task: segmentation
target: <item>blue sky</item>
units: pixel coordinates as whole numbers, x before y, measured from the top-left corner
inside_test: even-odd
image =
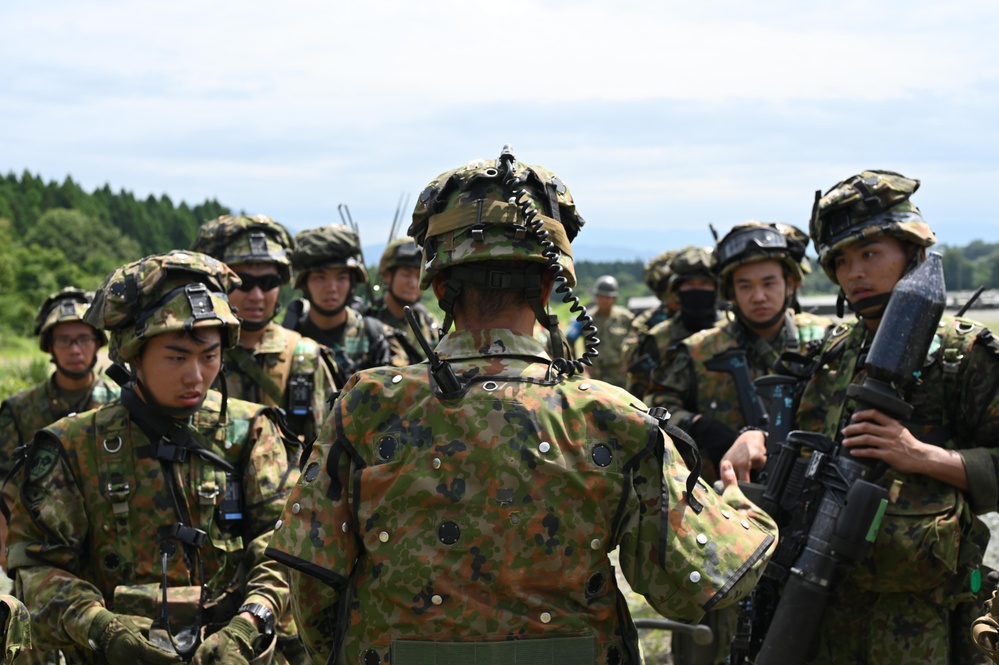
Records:
[[[195,203],[212,197],[237,210],[271,215],[295,231],[337,221],[337,203],[347,202],[361,227],[365,246],[383,244],[400,192],[415,195],[438,173],[478,157],[493,157],[509,142],[520,160],[545,165],[567,182],[587,223],[577,242],[577,258],[646,258],[666,248],[710,241],[709,222],[720,231],[749,218],[806,225],[813,194],[864,168],[888,168],[923,180],[914,200],[945,244],[999,240],[999,226],[993,213],[999,142],[999,4],[982,2],[674,2],[436,1],[426,2],[150,2],[133,0],[54,2],[0,4],[5,36],[0,43],[0,172],[27,170],[58,181],[69,175],[89,190],[103,185]]]

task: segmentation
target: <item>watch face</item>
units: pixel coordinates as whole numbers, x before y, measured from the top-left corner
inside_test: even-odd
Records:
[[[263,626],[262,633],[266,635],[273,633],[275,622],[275,618],[273,612],[264,605],[256,603],[250,603],[239,608],[238,613],[247,612],[251,614],[262,622]]]

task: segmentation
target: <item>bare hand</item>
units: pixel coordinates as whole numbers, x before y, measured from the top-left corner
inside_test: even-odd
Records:
[[[762,431],[751,430],[740,435],[723,457],[721,463],[722,469],[728,463],[732,467],[736,480],[749,481],[751,470],[764,468],[766,462],[766,437]]]
[[[854,413],[849,424],[842,430],[844,447],[849,448],[852,456],[881,460],[900,471],[921,474],[925,457],[925,444],[919,441],[897,420],[875,409],[868,409]]]

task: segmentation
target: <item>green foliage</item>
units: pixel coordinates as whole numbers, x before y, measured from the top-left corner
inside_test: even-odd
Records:
[[[50,293],[71,285],[91,290],[99,286],[109,271],[125,262],[151,254],[189,246],[201,222],[231,212],[216,201],[207,201],[192,208],[185,203],[175,206],[170,198],[150,196],[140,202],[128,191],[112,192],[108,184],[88,194],[68,176],[62,183],[47,182],[25,171],[21,176],[0,176],[0,336],[4,331],[30,336],[32,322],[38,307]]]

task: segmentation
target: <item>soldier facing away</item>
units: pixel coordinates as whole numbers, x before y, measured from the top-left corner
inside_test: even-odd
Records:
[[[145,258],[115,270],[105,281],[84,319],[92,326],[110,331],[110,359],[131,365],[131,373],[119,399],[90,411],[64,418],[37,433],[29,449],[22,485],[10,527],[9,561],[19,597],[28,604],[37,643],[62,649],[73,662],[145,663],[271,663],[277,645],[273,621],[288,605],[286,572],[262,553],[287,495],[290,470],[284,445],[266,407],[234,399],[226,401],[210,388],[221,367],[222,352],[236,344],[240,328],[225,295],[239,280],[224,264],[199,253],[177,251]]]
[[[293,607],[314,662],[408,665],[431,662],[520,662],[620,664],[640,662],[637,633],[618,590],[608,554],[618,546],[624,575],[659,611],[678,619],[695,620],[708,608],[734,602],[751,588],[775,538],[770,520],[747,502],[734,483],[721,497],[698,482],[660,423],[623,390],[579,375],[579,364],[550,355],[531,335],[537,319],[551,332],[553,349],[562,349],[557,320],[544,312],[556,278],[575,284],[570,242],[583,224],[566,185],[549,171],[517,162],[508,147],[497,160],[479,160],[439,175],[421,194],[409,231],[425,249],[421,286],[433,288],[445,313],[444,335],[429,365],[360,371],[339,397],[266,552],[292,568]]]
[[[351,375],[358,370],[385,365],[404,366],[409,363],[407,355],[397,337],[396,332],[374,317],[364,316],[350,307],[357,285],[368,281],[367,270],[359,259],[360,241],[356,234],[343,225],[332,225],[297,233],[291,259],[295,275],[295,288],[301,290],[305,297],[294,301],[284,319],[283,325],[323,344],[333,352],[337,367],[337,386],[343,386]]]
[[[977,515],[999,509],[999,344],[987,328],[968,319],[943,316],[922,367],[899,387],[906,402],[914,407],[912,418],[902,422],[877,409],[856,410],[846,390],[867,378],[864,360],[878,328],[900,323],[882,319],[897,282],[920,264],[936,238],[910,198],[920,183],[894,172],[870,170],[836,184],[819,199],[809,228],[823,268],[858,317],[857,323],[839,325],[824,344],[813,375],[804,390],[797,415],[797,429],[821,433],[843,445],[851,457],[881,463],[884,470],[875,481],[888,492],[887,509],[872,547],[832,590],[809,663],[891,665],[898,663],[945,664],[987,662],[973,647],[967,630],[981,609],[982,556],[990,534]],[[741,478],[764,464],[765,442],[758,432],[728,453]]]
[[[226,350],[224,357],[224,378],[229,396],[283,409],[288,426],[306,446],[315,439],[326,415],[326,401],[335,390],[333,357],[322,345],[272,321],[279,311],[278,299],[280,286],[291,280],[291,264],[288,254],[293,247],[293,239],[283,226],[266,216],[235,216],[225,215],[203,224],[191,248],[226,263],[240,277],[240,283],[229,295],[229,300],[240,320],[239,344]],[[293,454],[293,464],[298,466],[298,454]]]

